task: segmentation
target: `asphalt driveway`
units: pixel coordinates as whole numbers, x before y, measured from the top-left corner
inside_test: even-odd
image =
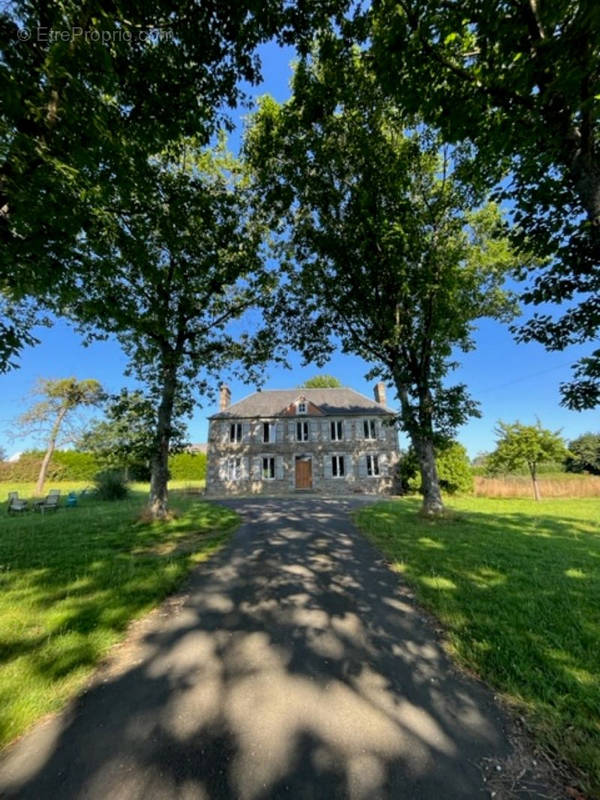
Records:
[[[103,800],[239,798],[246,800],[269,798],[448,798],[488,797],[480,767],[482,760],[504,758],[509,751],[502,716],[488,689],[452,669],[432,630],[398,580],[351,524],[347,512],[362,499],[334,500],[304,499],[227,501],[246,519],[227,548],[195,573],[185,591],[142,622],[94,685],[63,714],[42,724],[9,750],[0,764],[0,797]]]

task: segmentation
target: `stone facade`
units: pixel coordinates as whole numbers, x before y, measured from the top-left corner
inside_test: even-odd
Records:
[[[355,492],[381,494],[392,492],[398,457],[398,434],[391,412],[380,403],[376,404],[351,390],[318,390],[318,398],[331,398],[330,402],[320,404],[311,398],[311,390],[297,390],[298,399],[282,407],[278,414],[244,416],[241,412],[272,410],[274,404],[269,392],[258,393],[243,404],[226,407],[210,419],[209,427],[206,494],[284,494],[307,491],[329,495]]]

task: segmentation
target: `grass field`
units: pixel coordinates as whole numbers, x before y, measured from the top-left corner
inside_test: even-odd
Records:
[[[554,474],[541,474],[538,479],[538,485],[542,498],[561,498],[600,497],[600,476],[587,475],[574,473],[558,473]],[[504,476],[494,477],[474,476],[474,492],[476,496],[495,497],[514,497],[533,498],[532,482],[529,476]]]
[[[444,623],[449,649],[462,662],[511,699],[525,713],[540,742],[576,768],[586,791],[600,797],[600,499],[534,501],[514,499],[459,498],[448,501],[451,510],[444,520],[430,521],[418,516],[419,501],[412,497],[366,507],[356,512],[356,522],[413,587],[419,600]]]
[[[123,635],[128,623],[150,609],[176,587],[188,570],[218,549],[239,521],[236,513],[189,496],[173,493],[172,504],[179,516],[168,523],[143,524],[138,520],[147,493],[138,491],[122,502],[105,502],[84,496],[78,507],[40,515],[30,511],[20,516],[7,516],[4,503],[0,508],[0,708],[0,746],[9,742],[43,714],[59,709],[81,687],[97,663]],[[26,487],[19,487],[23,497],[31,493]],[[77,487],[60,485],[64,492]]]

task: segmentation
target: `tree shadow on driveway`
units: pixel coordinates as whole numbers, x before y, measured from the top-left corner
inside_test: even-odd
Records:
[[[506,757],[510,753],[501,712],[487,688],[455,671],[412,598],[350,522],[347,512],[360,501],[305,498],[298,500],[233,500],[226,503],[244,515],[244,523],[226,548],[196,573],[172,609],[151,615],[136,631],[126,654],[64,714],[40,726],[9,749],[0,766],[0,796],[26,798],[200,798],[412,798],[471,798],[488,796],[479,767],[482,759]]]

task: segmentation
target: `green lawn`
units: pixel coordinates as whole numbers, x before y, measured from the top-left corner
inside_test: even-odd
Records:
[[[169,523],[142,524],[139,520],[146,494],[135,491],[126,501],[108,502],[85,497],[75,509],[63,508],[43,516],[29,512],[21,516],[8,516],[2,502],[0,522],[0,745],[7,743],[43,714],[59,709],[83,684],[99,660],[123,636],[127,623],[150,609],[174,589],[188,570],[219,548],[239,521],[235,512],[186,496],[174,494],[171,501],[179,516]]]
[[[451,498],[448,518],[430,522],[417,514],[420,502],[412,497],[361,508],[355,515],[357,523],[413,587],[419,600],[444,623],[451,652],[524,710],[541,742],[580,770],[584,788],[600,796],[600,499],[530,501],[522,499]]]

